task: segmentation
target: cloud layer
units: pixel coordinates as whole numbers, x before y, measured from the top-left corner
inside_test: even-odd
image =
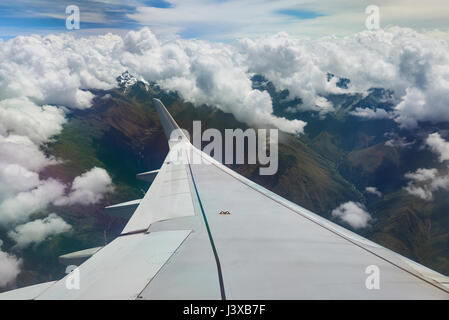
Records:
[[[334,110],[334,106],[325,97],[330,94],[365,92],[372,87],[381,87],[394,90],[396,106],[392,113],[382,109],[372,110],[367,106],[354,111],[354,115],[369,118],[394,118],[402,127],[413,128],[421,121],[449,122],[449,115],[446,102],[449,97],[449,42],[407,29],[395,28],[374,32],[366,31],[347,37],[328,37],[311,40],[295,38],[284,33],[257,39],[242,39],[235,44],[226,44],[196,40],[173,39],[161,42],[147,27],[137,31],[131,31],[123,37],[111,34],[76,39],[68,35],[18,37],[3,43],[0,48],[0,96],[8,101],[2,101],[7,119],[16,119],[21,113],[14,107],[20,105],[31,116],[39,110],[41,117],[54,117],[53,126],[37,130],[30,126],[29,136],[41,140],[56,132],[64,120],[61,110],[53,106],[60,105],[71,108],[87,108],[91,106],[93,95],[85,89],[96,88],[107,89],[115,86],[115,77],[126,69],[148,81],[155,81],[165,89],[178,91],[184,98],[197,104],[207,103],[234,114],[237,119],[253,125],[262,123],[274,125],[287,132],[302,132],[306,123],[299,120],[288,120],[272,116],[272,101],[267,93],[252,89],[250,78],[252,73],[261,74],[274,83],[278,89],[288,89],[291,94],[289,98],[299,97],[304,102],[296,108],[300,110],[313,110],[324,114]],[[342,88],[337,85],[339,76],[351,80],[348,89]],[[12,120],[5,120],[3,125],[14,126],[15,132],[19,130]],[[6,130],[0,121],[0,132]],[[328,73],[338,76],[329,79]]]
[[[323,100],[328,93],[363,92],[372,87],[379,87],[393,90],[396,105],[391,115],[382,110],[372,111],[361,109],[355,111],[355,115],[376,118],[392,117],[404,128],[415,128],[420,121],[443,122],[449,121],[449,114],[447,101],[449,97],[449,42],[418,33],[409,29],[391,28],[375,32],[367,31],[341,38],[329,37],[312,40],[297,39],[282,33],[277,35],[255,40],[244,39],[240,41],[239,49],[241,54],[246,57],[246,63],[251,71],[262,74],[275,84],[277,88],[288,89],[292,95],[300,97],[304,103],[298,106],[298,110],[313,110],[324,113],[334,110],[329,101]],[[336,77],[327,82],[327,73],[352,80],[347,89],[338,88]]]

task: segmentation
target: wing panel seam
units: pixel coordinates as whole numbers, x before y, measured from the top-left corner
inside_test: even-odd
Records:
[[[188,163],[190,174],[192,178],[193,185],[199,204],[208,235],[211,244],[215,259],[217,268],[218,278],[219,278],[220,292],[222,300],[226,300],[226,296],[224,287],[224,283],[223,278],[221,266],[218,254],[213,238],[204,210],[199,194],[193,174],[190,163]]]

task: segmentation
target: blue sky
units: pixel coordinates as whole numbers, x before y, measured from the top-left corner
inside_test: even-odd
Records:
[[[17,0],[0,4],[0,37],[5,40],[18,35],[68,32],[65,27],[66,14],[64,9],[69,5],[76,5],[80,8],[81,29],[73,32],[81,34],[98,34],[108,32],[122,33],[148,25],[156,34],[167,35],[177,35],[186,38],[197,38],[211,40],[227,40],[243,37],[250,37],[276,33],[283,31],[290,33],[313,38],[329,35],[345,35],[364,30],[366,16],[365,7],[373,3],[380,7],[382,26],[395,25],[417,29],[430,30],[438,29],[446,31],[449,27],[449,8],[444,0],[430,0],[425,2],[414,0],[373,1],[357,0],[315,0],[253,0],[249,1],[235,0],[134,0],[127,1],[111,0],[80,0],[76,1],[38,0]]]

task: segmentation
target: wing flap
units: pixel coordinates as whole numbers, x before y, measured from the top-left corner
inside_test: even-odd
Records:
[[[150,234],[137,234],[118,237],[79,267],[79,288],[67,289],[66,280],[71,277],[71,273],[56,283],[42,294],[36,298],[39,299],[136,299],[145,287],[174,253],[191,232],[190,230],[178,230],[172,231],[154,232]]]
[[[179,143],[177,146],[171,149],[165,161],[151,186],[121,234],[125,234],[141,230],[145,230],[149,228],[151,224],[161,220],[171,219],[186,216],[193,216],[195,212],[193,207],[186,166],[187,160],[185,159],[186,155],[184,150],[187,146],[183,143]]]

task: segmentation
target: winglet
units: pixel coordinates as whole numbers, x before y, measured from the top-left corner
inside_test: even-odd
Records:
[[[182,131],[182,130],[178,125],[166,108],[163,104],[159,99],[154,98],[153,101],[166,136],[171,146],[170,142],[176,142],[182,140],[189,142],[189,140]],[[176,134],[174,132],[175,130]]]

